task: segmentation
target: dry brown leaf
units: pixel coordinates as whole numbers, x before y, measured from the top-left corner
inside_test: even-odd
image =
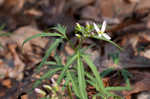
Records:
[[[22,27],[18,29],[15,31],[14,32],[14,33],[11,37],[13,41],[17,42],[17,44],[20,48],[22,45],[24,40],[28,38],[29,37],[30,37],[39,33],[41,33],[43,32],[39,30],[34,27],[30,26],[24,26],[26,27]],[[48,40],[44,38],[39,38],[41,37],[37,38],[36,38],[29,41],[25,44],[23,48],[24,52],[32,52],[32,45],[31,47],[32,44],[42,47],[40,48],[44,48],[46,45]]]
[[[70,47],[68,42],[65,47],[65,50],[68,55],[72,55],[76,52],[73,50],[74,49]]]
[[[13,77],[14,75],[17,79],[18,80],[22,80],[23,78],[23,72],[25,65],[19,57],[16,51],[17,44],[9,44],[8,47],[13,57],[15,67],[14,65],[14,69],[15,73],[10,73],[10,77],[11,75]]]
[[[149,91],[150,89],[150,85],[149,87],[150,83],[150,73],[148,72],[143,72],[135,71],[133,74],[134,79],[134,83],[131,83],[131,86],[133,89],[129,91],[123,91],[123,94],[127,97],[129,97],[133,94],[139,93],[145,91]],[[131,98],[127,98],[125,99],[129,99]],[[131,81],[133,79],[132,77]]]
[[[7,79],[2,81],[2,85],[8,88],[11,88],[12,86],[12,84],[10,83],[12,83],[10,79]]]
[[[81,18],[86,19],[96,19],[94,20],[98,19],[99,9],[94,6],[88,6],[84,8],[83,8],[81,12]]]
[[[99,4],[101,8],[101,14],[106,17],[112,17],[110,18],[115,17],[117,17],[117,15],[125,15],[132,12],[132,10],[134,7],[134,5],[131,5],[125,4],[123,0],[100,0],[100,3]]]
[[[94,2],[96,0],[65,0],[68,1],[67,4],[68,6],[75,10],[79,8],[83,7]]]
[[[4,96],[5,94],[4,90],[3,92],[0,92],[0,97]]]
[[[30,10],[25,10],[24,13],[25,14],[27,15],[39,17],[43,15],[43,13],[35,9],[28,9]]]
[[[21,99],[29,99],[27,94],[23,95],[22,94]]]
[[[22,8],[24,4],[25,0],[4,0],[3,6],[5,10],[10,11],[12,11],[14,13],[19,12]]]
[[[131,3],[137,3],[141,0],[124,0],[122,1],[126,1],[125,2],[130,4]]]

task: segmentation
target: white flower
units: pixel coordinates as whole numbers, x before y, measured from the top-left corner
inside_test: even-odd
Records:
[[[95,29],[98,34],[99,37],[103,37],[102,36],[109,40],[112,38],[106,33],[105,34],[106,25],[106,21],[104,21],[102,25],[101,30],[99,28],[96,24],[97,23],[93,23]]]

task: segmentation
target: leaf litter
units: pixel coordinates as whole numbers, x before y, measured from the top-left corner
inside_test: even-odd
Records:
[[[61,24],[66,25],[68,29],[67,31],[70,39],[74,39],[72,34],[74,31],[73,27],[77,21],[85,26],[86,21],[91,22],[101,23],[105,19],[110,26],[107,30],[110,34],[113,40],[122,47],[124,47],[124,51],[120,52],[116,48],[109,44],[92,40],[86,41],[92,43],[96,43],[96,48],[91,48],[87,51],[94,56],[91,57],[95,64],[99,69],[100,72],[105,69],[109,67],[114,67],[118,70],[123,68],[128,70],[133,76],[130,78],[132,90],[128,91],[123,91],[121,94],[127,99],[132,99],[134,95],[138,95],[150,90],[149,86],[150,82],[150,56],[150,49],[149,42],[150,44],[149,19],[150,8],[149,5],[149,0],[114,0],[110,1],[104,0],[60,0],[53,0],[38,0],[40,1],[32,0],[14,0],[13,2],[10,0],[5,0],[5,2],[0,2],[0,19],[4,20],[6,21],[0,21],[1,25],[5,24],[6,26],[3,31],[4,33],[11,32],[11,36],[4,36],[0,37],[0,42],[2,46],[0,49],[1,54],[0,55],[0,99],[17,99],[17,96],[22,97],[27,97],[24,99],[32,99],[31,97],[37,99],[36,94],[28,95],[27,93],[32,86],[34,80],[40,77],[47,69],[47,67],[43,67],[39,75],[34,74],[34,70],[41,60],[47,47],[51,44],[51,40],[48,38],[37,38],[30,41],[22,48],[22,43],[26,38],[38,33],[41,33],[47,31],[51,32],[46,29],[52,27],[57,24]],[[116,72],[112,76],[108,75],[104,80],[107,86],[120,85],[124,85],[123,79],[118,77],[117,78],[113,78]],[[63,64],[66,60],[66,55],[69,55],[75,52],[65,43],[65,51],[60,52],[63,58]],[[114,54],[119,53],[119,63],[116,65],[111,55]],[[95,90],[90,86],[86,89],[89,90],[89,96],[95,94]],[[51,55],[48,60],[54,60],[54,55]],[[42,83],[49,83],[49,81],[45,81]]]

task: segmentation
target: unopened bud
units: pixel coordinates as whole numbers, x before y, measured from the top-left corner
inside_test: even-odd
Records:
[[[47,93],[42,90],[38,88],[35,88],[35,92],[40,94],[44,96],[47,95],[45,94]]]
[[[89,22],[86,22],[86,28],[89,29],[90,29],[90,25]]]
[[[77,34],[75,34],[76,37],[81,38],[81,35]]]
[[[43,87],[49,90],[52,90],[51,86],[47,85],[43,85]]]
[[[78,23],[76,23],[77,28],[81,30],[81,25]]]

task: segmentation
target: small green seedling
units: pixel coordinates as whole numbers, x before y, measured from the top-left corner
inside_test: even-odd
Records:
[[[55,74],[59,74],[59,76],[56,82],[59,87],[62,83],[62,80],[65,80],[65,82],[62,86],[62,90],[65,91],[66,87],[69,92],[68,95],[71,99],[73,99],[73,95],[78,99],[89,99],[88,94],[86,89],[88,84],[92,85],[96,90],[96,94],[92,96],[95,99],[98,97],[101,97],[101,99],[121,99],[121,97],[111,92],[114,91],[129,90],[130,85],[129,84],[129,80],[127,76],[125,75],[127,71],[123,70],[122,74],[125,78],[127,83],[127,87],[105,87],[102,78],[105,75],[100,75],[96,67],[91,60],[89,54],[85,53],[88,48],[90,48],[91,47],[83,48],[82,43],[83,45],[84,40],[91,38],[92,38],[105,41],[110,43],[122,50],[117,44],[112,41],[111,42],[111,37],[106,33],[105,32],[106,25],[106,21],[104,21],[100,30],[98,25],[94,23],[92,24],[88,24],[87,22],[86,26],[81,26],[78,22],[75,28],[75,37],[78,39],[79,43],[77,46],[71,42],[69,38],[66,34],[66,29],[64,26],[58,25],[52,29],[58,30],[57,31],[59,32],[49,33],[40,33],[31,37],[27,38],[23,43],[23,45],[30,40],[37,37],[44,37],[49,36],[55,38],[56,38],[53,44],[49,46],[41,62],[35,71],[37,72],[35,73],[39,73],[42,66],[45,65],[49,65],[50,70],[43,75],[39,80],[37,80],[33,86],[35,89],[42,81],[51,77]],[[65,44],[66,40],[74,50],[75,51],[73,55],[67,56],[66,64],[62,64],[62,59],[59,54],[60,53],[56,53],[56,50],[60,44]],[[52,51],[55,53],[54,57],[55,61],[47,61],[48,58]],[[88,65],[92,72],[88,72],[85,68],[85,63]],[[115,55],[114,59],[116,63],[120,60],[116,60],[116,56]],[[53,93],[57,94],[55,90]],[[48,98],[52,99],[52,97]],[[62,98],[59,99],[63,99],[63,96]]]

